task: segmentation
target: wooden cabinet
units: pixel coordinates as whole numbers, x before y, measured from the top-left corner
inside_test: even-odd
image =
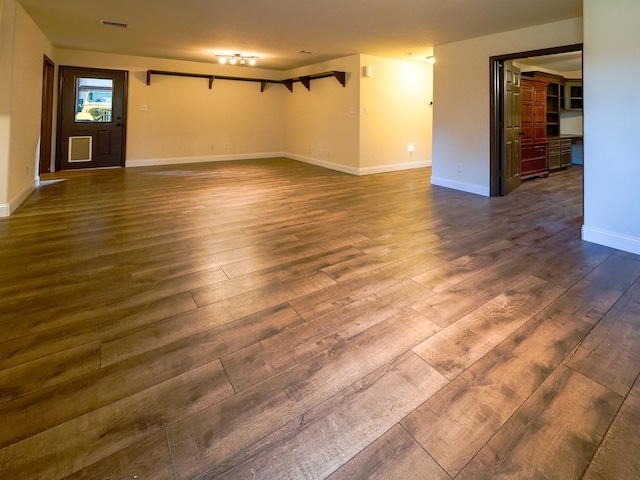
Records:
[[[547,145],[548,171],[552,171],[562,169],[572,164],[572,138],[553,138],[548,140]]]
[[[566,91],[565,85],[566,81],[564,77],[549,73],[537,71],[531,72],[524,72],[523,75],[532,79],[545,82],[546,92],[546,137],[558,137],[560,134],[560,114],[566,107],[565,97]]]
[[[546,140],[547,136],[546,125],[546,104],[547,86],[545,82],[522,77],[521,84],[521,96],[522,100],[521,115],[522,136],[521,161],[521,179],[542,175],[548,175],[547,158],[546,153],[547,149]]]
[[[547,149],[548,163],[548,167],[549,171],[560,169],[562,164],[561,161],[561,141],[558,137],[558,139],[549,139]]]
[[[544,142],[546,138],[546,83],[541,81],[525,78],[521,78],[521,96],[522,100],[521,115],[521,122],[523,134],[522,140],[522,144],[532,144]]]
[[[573,142],[571,138],[560,139],[560,167],[564,168],[571,165],[572,161],[572,144]]]
[[[524,179],[536,176],[548,176],[547,155],[547,143],[541,143],[541,144],[522,146],[521,173],[521,178]]]
[[[556,171],[571,165],[572,155],[572,138],[562,138],[560,124],[562,110],[582,110],[582,81],[568,80],[561,76],[543,72],[535,71],[522,73],[522,152],[521,175],[523,179],[542,175],[546,176],[551,171]]]

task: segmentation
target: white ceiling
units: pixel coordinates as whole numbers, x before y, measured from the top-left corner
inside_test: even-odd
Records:
[[[517,60],[520,63],[528,65],[530,67],[545,70],[551,70],[560,73],[581,71],[582,67],[582,51],[577,51],[575,52],[571,52],[525,58]]]
[[[56,47],[205,62],[215,61],[215,53],[236,53],[259,56],[259,67],[283,70],[358,53],[401,59],[421,59],[431,54],[434,46],[485,35],[582,16],[582,0],[282,0],[18,0],[40,28]],[[101,19],[129,24],[127,29],[101,26]],[[317,52],[312,55],[296,53],[302,49]]]

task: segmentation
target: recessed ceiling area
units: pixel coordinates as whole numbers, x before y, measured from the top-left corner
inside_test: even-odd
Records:
[[[407,60],[419,60],[432,54],[434,46],[491,34],[582,16],[582,0],[538,0],[534,2],[514,2],[510,0],[408,0],[393,3],[386,0],[270,0],[240,0],[224,2],[197,0],[48,0],[18,0],[39,27],[56,47],[142,56],[203,62],[214,62],[216,53],[235,53],[260,57],[259,67],[284,70],[358,53]],[[101,20],[126,24],[128,28],[103,27]]]
[[[577,51],[575,52],[570,52],[517,59],[516,62],[528,66],[528,67],[545,71],[547,70],[551,70],[560,74],[571,72],[582,71],[582,51]]]

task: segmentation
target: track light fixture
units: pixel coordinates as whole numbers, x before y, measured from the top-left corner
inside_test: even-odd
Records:
[[[228,63],[232,65],[238,64],[243,65],[249,64],[251,67],[256,65],[257,56],[244,55],[240,54],[218,54],[216,56],[220,64],[224,64]]]

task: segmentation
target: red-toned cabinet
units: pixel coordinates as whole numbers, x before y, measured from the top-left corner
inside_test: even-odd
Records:
[[[546,105],[547,83],[545,82],[522,77],[521,89],[522,106],[521,111],[522,139],[521,178],[525,179],[533,176],[548,175],[547,156],[546,119]]]

